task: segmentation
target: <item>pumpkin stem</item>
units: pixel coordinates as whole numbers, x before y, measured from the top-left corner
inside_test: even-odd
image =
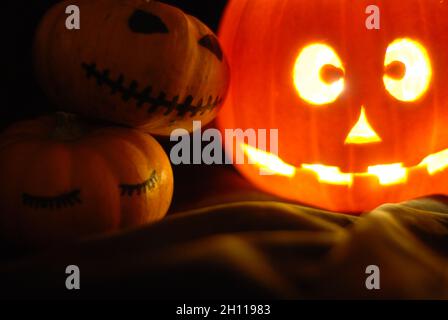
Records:
[[[54,129],[51,133],[51,137],[56,140],[65,141],[71,141],[76,140],[80,138],[85,134],[86,128],[78,116],[72,114],[61,112],[57,112],[55,116],[55,125]]]

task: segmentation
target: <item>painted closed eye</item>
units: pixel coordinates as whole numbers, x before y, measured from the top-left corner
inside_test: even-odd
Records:
[[[391,43],[387,49],[384,65],[385,67],[385,74],[383,79],[386,90],[395,98],[404,102],[411,102],[418,99],[428,90],[432,75],[431,63],[427,52],[424,46],[414,40],[403,38],[405,39],[398,39]]]
[[[82,203],[80,195],[81,191],[78,189],[54,197],[38,196],[32,195],[25,193],[22,194],[22,203],[26,206],[35,209],[59,209],[73,207]]]
[[[132,32],[137,33],[145,34],[164,33],[170,33],[167,27],[161,19],[157,16],[142,10],[135,10],[129,19],[128,23],[130,28]]]
[[[317,43],[309,45],[302,49],[296,60],[293,72],[293,78],[295,87],[300,97],[307,102],[313,105],[322,105],[334,102],[342,92],[345,84],[344,79],[344,69],[341,60],[335,51],[329,45]]]
[[[211,35],[206,35],[200,39],[198,43],[203,47],[207,49],[217,57],[219,61],[223,61],[223,52],[219,43],[219,42],[215,36]]]
[[[159,179],[155,170],[151,173],[151,174],[149,178],[143,182],[138,184],[121,184],[119,187],[121,191],[121,196],[128,196],[130,197],[136,195],[138,196],[144,194],[150,190],[154,189],[158,183]]]

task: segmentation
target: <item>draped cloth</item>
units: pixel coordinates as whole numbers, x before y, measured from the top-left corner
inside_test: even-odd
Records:
[[[70,296],[65,287],[65,266],[77,264],[81,271],[81,297],[199,298],[346,299],[395,299],[448,299],[448,201],[446,197],[437,196],[396,204],[385,204],[370,212],[357,216],[330,212],[288,202],[262,193],[253,188],[230,167],[197,167],[175,170],[176,182],[175,197],[171,212],[163,221],[134,230],[87,239],[75,244],[5,260],[0,265],[0,295],[10,297],[61,297]],[[380,272],[380,290],[366,289],[366,267],[376,265]]]

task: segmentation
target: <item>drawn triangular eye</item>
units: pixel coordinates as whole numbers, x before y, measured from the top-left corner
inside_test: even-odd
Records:
[[[223,53],[220,45],[216,37],[210,34],[205,36],[200,39],[198,43],[202,46],[210,51],[221,61],[223,60]]]
[[[161,19],[157,16],[153,14],[146,12],[142,10],[135,10],[129,19],[128,23],[130,28],[132,32],[137,33],[147,34],[160,33],[168,33],[169,31],[167,27]]]

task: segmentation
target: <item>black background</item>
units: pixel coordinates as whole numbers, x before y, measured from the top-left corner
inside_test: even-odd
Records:
[[[29,0],[25,1],[9,0],[4,0],[0,6],[2,10],[0,36],[2,62],[0,73],[1,80],[0,91],[1,95],[0,102],[0,129],[14,121],[50,112],[55,109],[45,98],[34,78],[32,64],[31,50],[35,31],[40,20],[46,11],[60,0]],[[199,18],[211,28],[216,31],[227,0],[163,0],[162,2],[174,5]]]

